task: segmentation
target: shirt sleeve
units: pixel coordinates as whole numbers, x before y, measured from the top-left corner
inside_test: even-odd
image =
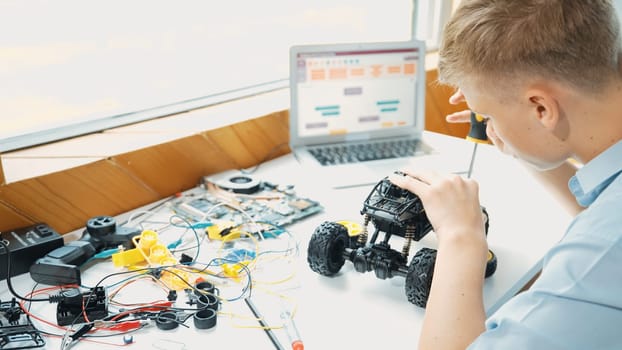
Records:
[[[578,235],[563,241],[550,251],[546,258],[542,274],[531,289],[516,296],[502,307],[486,321],[486,330],[467,348],[471,350],[500,349],[583,349],[622,349],[622,280],[622,245],[619,239],[612,239],[595,236],[589,237]]]

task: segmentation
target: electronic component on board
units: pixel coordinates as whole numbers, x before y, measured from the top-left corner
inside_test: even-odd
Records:
[[[253,194],[260,190],[261,186],[261,182],[250,175],[244,174],[238,171],[228,171],[206,178],[206,181],[210,182],[222,189],[234,192],[234,193],[249,194]]]
[[[319,202],[298,196],[295,191],[293,185],[283,185],[261,180],[238,171],[228,171],[221,173],[204,177],[204,191],[197,190],[192,196],[186,196],[173,203],[173,207],[177,213],[195,221],[216,220],[230,223],[234,226],[244,223],[248,223],[250,218],[256,222],[268,223],[279,226],[285,226],[324,210]]]

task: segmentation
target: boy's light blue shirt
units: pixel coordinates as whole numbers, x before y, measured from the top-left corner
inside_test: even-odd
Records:
[[[622,175],[622,141],[619,141],[579,170],[569,182],[569,187],[579,203],[587,208],[573,220],[562,240],[548,252],[544,259],[542,274],[529,290],[518,295],[509,301],[486,321],[486,330],[469,346],[469,350],[492,349],[582,349],[622,349]],[[534,230],[538,227],[534,222]]]

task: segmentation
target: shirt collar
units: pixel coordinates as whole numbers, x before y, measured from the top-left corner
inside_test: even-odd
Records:
[[[614,177],[622,171],[622,140],[618,142],[600,154],[582,167],[569,181],[569,187],[571,191],[575,196],[579,204],[586,207],[590,205],[607,186],[613,181]]]

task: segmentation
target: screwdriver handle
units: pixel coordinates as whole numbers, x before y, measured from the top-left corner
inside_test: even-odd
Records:
[[[483,116],[474,112],[471,112],[470,119],[470,129],[466,139],[473,142],[486,144],[490,143],[487,137],[486,133],[487,119]]]

